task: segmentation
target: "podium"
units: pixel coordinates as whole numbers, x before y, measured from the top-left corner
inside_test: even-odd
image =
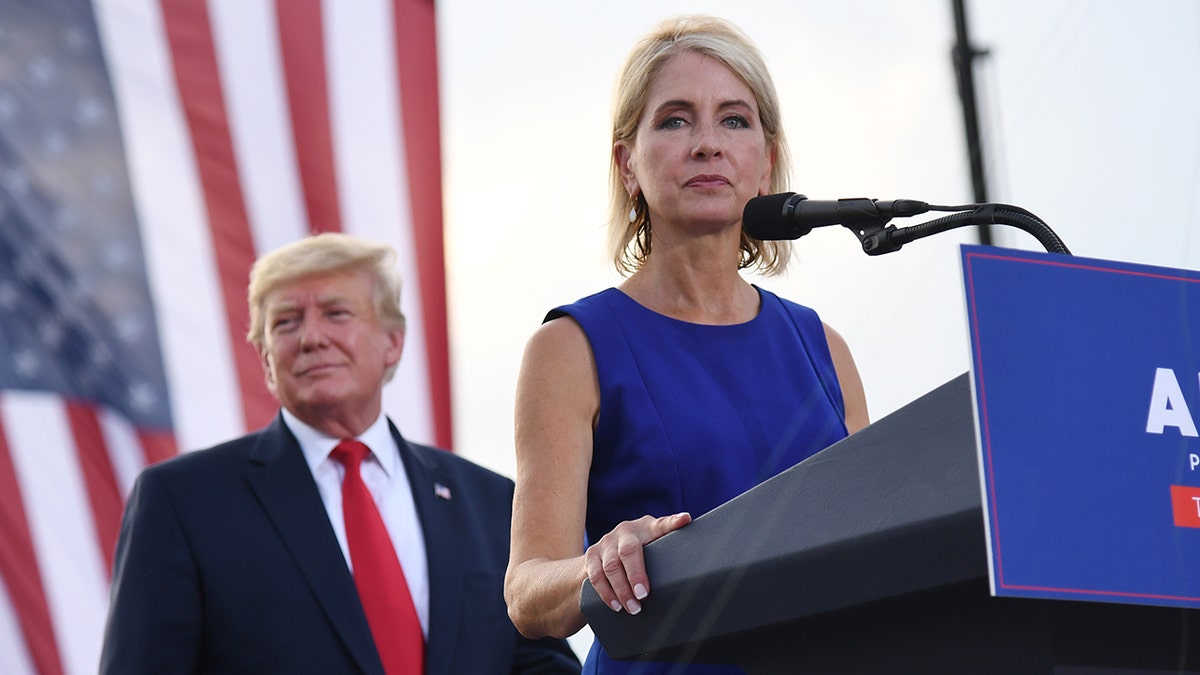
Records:
[[[580,606],[597,638],[614,659],[740,664],[748,673],[1096,673],[1200,672],[1200,611],[1183,608],[990,596],[988,556],[981,501],[971,389],[965,373],[888,416],[754,488],[644,548],[652,591],[636,617],[605,607],[589,584],[584,582]]]

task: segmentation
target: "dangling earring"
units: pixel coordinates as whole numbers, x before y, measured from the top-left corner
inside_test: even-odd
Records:
[[[632,223],[636,222],[637,218],[637,214],[636,203],[631,207],[629,214],[629,222]]]

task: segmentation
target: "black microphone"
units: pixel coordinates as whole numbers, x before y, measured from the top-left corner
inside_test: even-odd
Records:
[[[761,240],[787,240],[796,239],[807,234],[815,227],[831,225],[841,225],[852,228],[868,225],[883,225],[894,217],[906,217],[927,212],[931,208],[927,203],[913,200],[882,201],[864,198],[841,199],[834,201],[811,200],[800,194],[789,192],[752,198],[743,209],[743,230],[751,237]]]

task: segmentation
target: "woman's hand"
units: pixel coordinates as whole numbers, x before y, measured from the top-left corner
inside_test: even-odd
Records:
[[[633,521],[624,521],[586,550],[584,557],[585,573],[601,599],[615,611],[625,609],[632,615],[641,612],[641,602],[649,593],[650,587],[644,564],[643,546],[691,522],[691,515],[685,512],[657,518],[647,515]]]

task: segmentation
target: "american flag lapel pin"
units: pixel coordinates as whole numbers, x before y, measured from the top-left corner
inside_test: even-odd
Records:
[[[434,492],[436,496],[447,501],[451,499],[451,489],[439,482],[434,482]]]

